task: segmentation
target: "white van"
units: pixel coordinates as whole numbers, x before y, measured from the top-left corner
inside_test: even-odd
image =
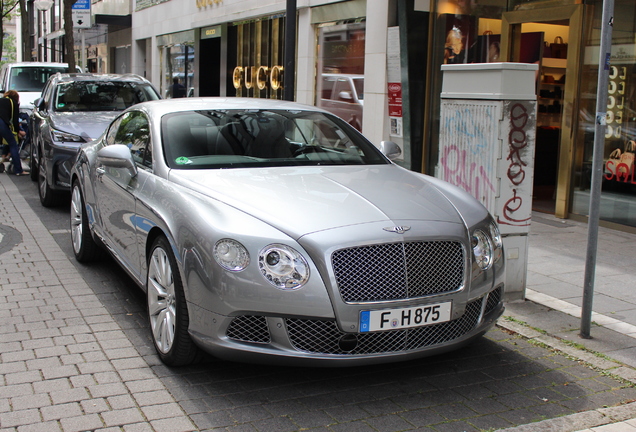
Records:
[[[41,96],[42,89],[50,76],[61,71],[63,73],[68,72],[68,64],[64,63],[38,62],[5,63],[0,70],[0,92],[4,93],[9,90],[15,90],[19,92],[20,98],[20,111],[30,113],[33,109],[33,102]],[[78,66],[77,72],[82,72]]]

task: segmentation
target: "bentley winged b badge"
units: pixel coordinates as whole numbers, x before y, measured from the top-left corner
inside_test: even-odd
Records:
[[[395,226],[391,227],[386,227],[382,229],[386,231],[388,232],[392,232],[395,233],[402,234],[411,229],[411,227],[407,226]]]

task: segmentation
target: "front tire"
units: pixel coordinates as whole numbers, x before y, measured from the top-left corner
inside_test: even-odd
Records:
[[[55,191],[51,189],[48,183],[47,176],[46,168],[43,155],[39,155],[38,172],[38,188],[41,205],[45,207],[50,207],[54,206],[55,202]]]
[[[70,224],[72,245],[75,257],[79,262],[89,262],[93,261],[101,255],[101,249],[94,240],[91,235],[84,201],[79,183],[75,180],[72,187],[70,217]]]
[[[30,161],[30,177],[32,181],[38,181],[39,175],[38,160],[39,162],[38,156],[37,147],[32,141],[31,145],[31,149],[30,154],[31,152]]]
[[[200,352],[188,333],[189,321],[188,311],[182,283],[175,258],[167,239],[161,236],[154,241],[148,261],[147,292],[147,299],[149,322],[152,339],[159,357],[167,366],[180,366],[190,364],[196,360]]]

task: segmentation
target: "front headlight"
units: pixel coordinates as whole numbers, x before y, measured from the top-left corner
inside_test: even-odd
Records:
[[[491,222],[490,227],[490,235],[493,241],[495,249],[499,249],[503,247],[503,243],[499,228],[495,222]]]
[[[87,141],[80,136],[66,132],[51,128],[51,134],[54,141],[59,142],[76,142],[83,143]]]
[[[487,270],[492,265],[493,259],[493,248],[489,237],[482,231],[478,229],[473,232],[471,242],[474,257],[477,263],[482,270]]]
[[[218,264],[226,270],[236,272],[244,270],[249,263],[249,254],[245,247],[240,243],[231,239],[221,239],[214,245],[214,257]]]
[[[307,262],[303,256],[293,248],[280,244],[273,244],[267,246],[260,251],[258,261],[260,271],[267,281],[279,289],[292,290],[302,287],[309,280],[309,267]]]

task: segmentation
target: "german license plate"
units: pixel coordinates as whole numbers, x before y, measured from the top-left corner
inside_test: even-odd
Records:
[[[449,321],[451,316],[451,310],[452,302],[440,303],[422,306],[402,308],[378,310],[360,311],[360,332],[369,332],[407,328],[429,325]]]

